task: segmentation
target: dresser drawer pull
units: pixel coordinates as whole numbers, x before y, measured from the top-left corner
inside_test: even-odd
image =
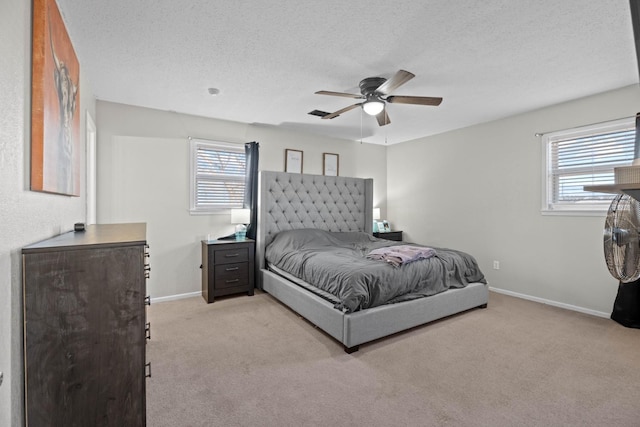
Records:
[[[144,304],[149,306],[151,305],[151,301],[150,296],[146,296],[144,299]]]
[[[151,363],[146,363],[145,366],[145,377],[150,378],[152,376],[151,373]]]
[[[240,256],[240,254],[238,253],[234,253],[236,254],[226,254],[225,257],[227,258],[231,258]]]
[[[234,271],[239,270],[239,267],[229,267],[231,268],[226,268],[225,271]]]
[[[145,325],[145,337],[148,341],[149,340],[151,339],[150,326],[150,322],[147,322]]]
[[[232,283],[239,282],[239,279],[233,279],[229,280],[226,280],[225,283]]]

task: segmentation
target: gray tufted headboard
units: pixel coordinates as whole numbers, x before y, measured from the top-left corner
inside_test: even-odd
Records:
[[[264,268],[264,249],[279,231],[303,228],[317,228],[330,231],[362,231],[371,233],[373,217],[373,179],[369,179],[261,171],[259,179],[259,197],[256,260],[259,269]]]

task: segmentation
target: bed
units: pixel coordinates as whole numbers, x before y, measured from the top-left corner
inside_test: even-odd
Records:
[[[341,343],[348,354],[359,350],[359,345],[448,316],[478,307],[483,308],[488,304],[488,289],[485,282],[472,282],[461,288],[454,288],[426,297],[361,309],[355,311],[336,308],[336,303],[317,292],[312,292],[309,286],[275,268],[270,268],[265,259],[267,247],[280,232],[291,230],[314,229],[335,233],[372,233],[373,213],[373,179],[368,179],[261,171],[259,180],[258,220],[256,254],[258,274],[258,287],[286,305]]]

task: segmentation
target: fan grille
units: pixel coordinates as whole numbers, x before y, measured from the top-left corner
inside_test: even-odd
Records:
[[[605,222],[604,235],[604,253],[607,266],[612,276],[624,283],[631,282],[640,279],[640,203],[626,194],[620,194],[614,199],[609,208]]]

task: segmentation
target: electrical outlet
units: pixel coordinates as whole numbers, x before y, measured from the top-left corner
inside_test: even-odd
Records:
[[[498,270],[500,269],[500,262],[496,260],[494,260],[493,263],[493,269]]]

